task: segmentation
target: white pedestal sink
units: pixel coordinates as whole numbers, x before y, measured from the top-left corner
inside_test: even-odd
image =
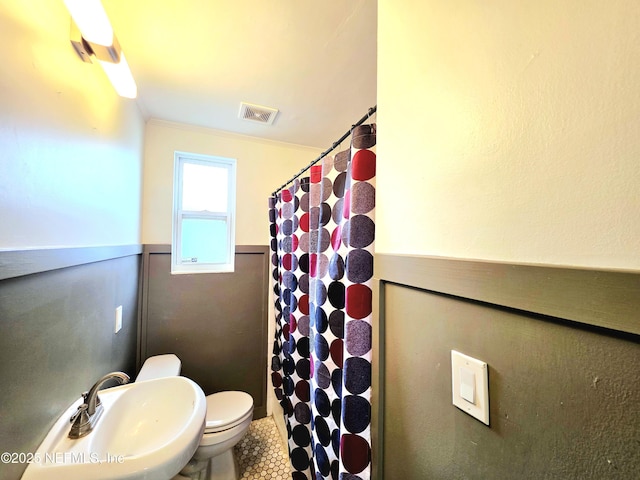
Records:
[[[78,439],[67,438],[71,426],[69,420],[81,402],[81,398],[68,408],[55,423],[34,455],[34,463],[29,464],[21,480],[49,480],[54,479],[79,480],[169,480],[187,464],[198,447],[204,429],[206,412],[206,400],[201,388],[194,382],[184,377],[168,377],[123,385],[103,390],[99,394],[104,410],[93,430],[87,435]]]

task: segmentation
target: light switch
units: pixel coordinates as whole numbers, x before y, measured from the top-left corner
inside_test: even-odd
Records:
[[[452,369],[452,399],[455,406],[489,426],[489,406],[488,383],[488,367],[486,363],[482,361],[468,356],[452,349],[451,353]]]
[[[473,371],[469,369],[464,367],[460,367],[460,396],[465,400],[475,405],[475,375]]]
[[[115,313],[115,320],[114,333],[118,333],[121,330],[122,326],[122,305],[121,305],[116,308]]]

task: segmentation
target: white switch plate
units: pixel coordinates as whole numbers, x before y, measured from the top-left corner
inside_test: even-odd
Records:
[[[486,363],[456,351],[452,349],[451,353],[452,371],[452,390],[453,404],[465,412],[481,421],[489,426],[489,405],[488,382],[488,367]]]
[[[116,308],[115,313],[115,326],[114,333],[118,333],[121,330],[122,326],[122,305],[121,305]]]

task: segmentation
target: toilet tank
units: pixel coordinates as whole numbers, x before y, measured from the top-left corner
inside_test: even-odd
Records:
[[[146,359],[135,381],[137,382],[159,378],[179,375],[181,370],[181,360],[174,354],[165,354],[150,357]]]

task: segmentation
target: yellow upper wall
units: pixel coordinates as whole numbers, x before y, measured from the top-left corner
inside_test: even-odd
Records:
[[[173,174],[174,151],[179,151],[233,158],[237,160],[236,221],[236,245],[267,245],[269,241],[268,197],[274,190],[318,156],[321,150],[301,146],[269,141],[198,127],[153,120],[147,122],[145,140],[142,242],[148,244],[171,244],[172,234]]]
[[[586,1],[581,0],[543,1],[413,0],[379,0],[378,53],[378,103],[377,252],[407,253],[516,262],[640,269],[640,93],[640,9],[636,0]]]
[[[98,64],[84,64],[76,55],[69,41],[70,17],[62,1],[40,0],[8,0],[0,3],[0,156],[0,249],[131,244],[140,243],[140,215],[144,121],[135,101],[119,98]]]

